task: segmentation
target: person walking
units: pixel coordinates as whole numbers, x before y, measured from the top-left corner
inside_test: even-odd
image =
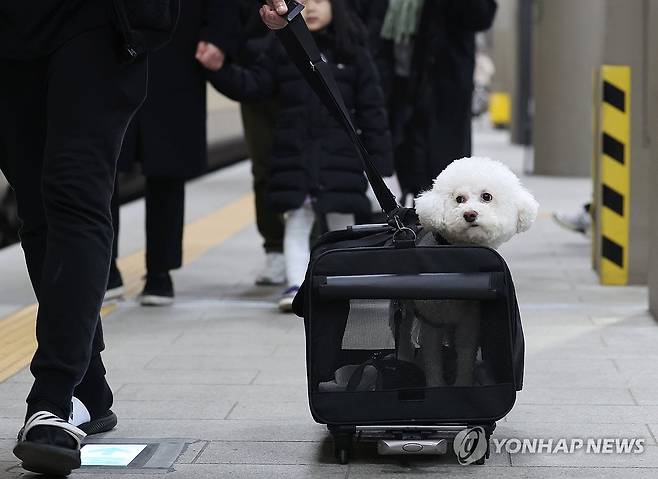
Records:
[[[150,2],[131,2],[130,13],[140,15],[140,29],[134,27],[123,0],[45,0],[38,2],[1,2],[0,12],[0,168],[16,193],[21,228],[20,237],[31,282],[39,304],[36,326],[37,349],[29,368],[35,379],[27,399],[26,420],[13,451],[25,468],[33,472],[63,475],[80,466],[80,441],[85,434],[110,430],[118,420],[111,410],[113,399],[101,357],[104,344],[99,315],[108,275],[113,235],[110,208],[117,158],[128,123],[146,96],[147,62],[144,53],[167,41],[175,24],[178,5],[176,1],[161,1],[155,9]],[[74,395],[85,408],[84,416],[69,423]]]
[[[278,93],[280,101],[271,160],[268,196],[271,207],[285,216],[284,251],[288,288],[281,296],[278,307],[283,311],[290,311],[293,299],[304,278],[310,255],[309,242],[314,223],[318,222],[320,230],[338,229],[354,223],[354,215],[369,215],[371,208],[366,192],[367,184],[361,164],[346,133],[326,109],[277,41],[249,68],[228,63],[211,76],[211,82],[220,92],[239,101],[264,99]],[[333,70],[340,90],[359,130],[362,139],[380,172],[385,176],[392,175],[392,151],[383,96],[375,66],[366,46],[365,33],[357,26],[344,0],[308,0],[302,13],[319,47]]]
[[[267,201],[266,194],[268,186],[268,166],[272,150],[273,136],[278,108],[278,98],[272,98],[264,101],[251,101],[241,102],[240,108],[245,138],[252,164],[253,187],[255,198],[256,220],[257,228],[263,240],[263,246],[266,256],[266,266],[256,275],[255,284],[262,286],[285,284],[285,261],[283,255],[283,242],[284,228],[282,216],[271,209]],[[254,64],[262,52],[268,49],[274,37],[262,22],[252,0],[241,0],[240,11],[242,30],[241,45],[237,63],[246,67]]]
[[[132,121],[125,138],[119,162],[119,170],[131,171],[134,163],[139,163],[146,180],[145,198],[146,212],[146,281],[140,297],[141,304],[147,306],[161,306],[173,304],[175,294],[170,272],[181,267],[184,220],[185,181],[200,175],[207,170],[206,109],[206,68],[219,68],[227,54],[234,55],[237,49],[239,30],[237,0],[186,0],[181,3],[181,10],[177,30],[169,45],[149,56],[149,94],[144,104]],[[113,258],[107,287],[106,300],[122,295],[123,281],[117,265],[119,220],[119,190],[117,182],[112,207],[114,230]]]
[[[388,105],[393,86],[394,71],[394,67],[390,59],[390,45],[388,41],[382,38],[381,31],[388,8],[390,0],[351,0],[348,4],[363,24],[368,33],[368,46],[378,71],[383,92],[386,103]]]
[[[380,34],[389,46],[380,48],[388,52],[389,62],[393,65],[394,75],[390,105],[391,127],[395,151],[395,166],[404,192],[414,196],[430,187],[434,179],[452,160],[471,155],[471,130],[475,56],[476,51],[475,34],[491,27],[497,8],[496,0],[389,0],[389,4]]]

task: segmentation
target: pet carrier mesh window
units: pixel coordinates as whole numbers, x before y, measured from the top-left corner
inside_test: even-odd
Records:
[[[409,262],[401,262],[398,250],[394,262],[386,262],[391,249],[331,251],[316,261],[312,273],[313,288],[311,313],[307,323],[309,339],[309,385],[313,412],[320,421],[330,423],[456,420],[496,419],[505,415],[513,404],[515,392],[511,362],[510,318],[504,266],[497,254],[484,248],[452,248],[451,256],[446,248],[414,248],[408,256]],[[460,261],[456,256],[475,255],[482,255],[487,261]]]

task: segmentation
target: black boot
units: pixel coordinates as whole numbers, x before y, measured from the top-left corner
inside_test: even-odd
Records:
[[[174,291],[172,279],[169,273],[165,272],[166,273],[152,274],[147,274],[145,286],[140,297],[140,303],[144,306],[167,306],[173,304],[174,298]]]

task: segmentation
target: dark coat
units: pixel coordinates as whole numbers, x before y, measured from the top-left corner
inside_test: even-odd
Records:
[[[391,59],[391,43],[381,38],[381,32],[384,20],[389,4],[389,0],[351,0],[346,3],[353,8],[354,14],[360,19],[368,34],[368,46],[377,67],[385,99],[388,102],[393,87],[394,67]]]
[[[488,29],[492,25],[497,7],[496,0],[426,0],[415,42],[411,76],[408,80],[397,79],[393,96],[396,101],[392,109],[392,129],[396,146],[396,168],[404,189],[415,192],[430,188],[434,178],[452,161],[471,154],[471,116],[474,66],[475,62],[475,33]],[[393,63],[392,44],[390,58]]]
[[[48,55],[70,39],[86,31],[110,25],[110,2],[105,0],[40,0],[36,1],[12,0],[0,0],[0,58],[7,59],[32,59]]]
[[[133,163],[140,162],[144,175],[187,179],[197,176],[206,170],[207,162],[206,123],[206,78],[207,72],[195,58],[197,43],[202,40],[212,43],[231,55],[236,53],[239,34],[239,17],[237,0],[183,0],[177,30],[171,42],[161,49],[149,55],[149,76],[148,95],[144,104],[131,123],[124,140],[119,166],[123,170],[130,170]]]
[[[283,212],[301,207],[307,196],[317,199],[322,212],[368,214],[371,208],[365,193],[367,185],[361,164],[348,137],[339,124],[329,113],[308,85],[300,72],[289,59],[277,39],[252,67],[244,68],[233,64],[226,66],[212,76],[212,83],[221,92],[238,101],[261,100],[278,94],[280,102],[271,161],[268,200],[273,210]],[[323,53],[331,65],[347,107],[351,111],[362,138],[383,176],[392,175],[392,157],[387,115],[384,106],[383,95],[378,83],[376,70],[366,47],[355,47],[355,61],[348,64],[336,62],[331,37],[327,34],[314,35]]]

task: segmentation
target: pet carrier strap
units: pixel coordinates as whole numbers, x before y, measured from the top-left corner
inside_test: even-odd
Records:
[[[372,187],[379,204],[390,220],[400,216],[402,208],[398,204],[395,197],[385,184],[381,175],[373,163],[367,150],[360,139],[329,66],[321,53],[302,16],[300,6],[295,0],[287,1],[289,13],[286,17],[289,23],[287,27],[279,31],[278,36],[293,62],[302,73],[310,85],[330,112],[334,115],[344,128],[352,141],[358,156],[363,164],[366,175]]]

